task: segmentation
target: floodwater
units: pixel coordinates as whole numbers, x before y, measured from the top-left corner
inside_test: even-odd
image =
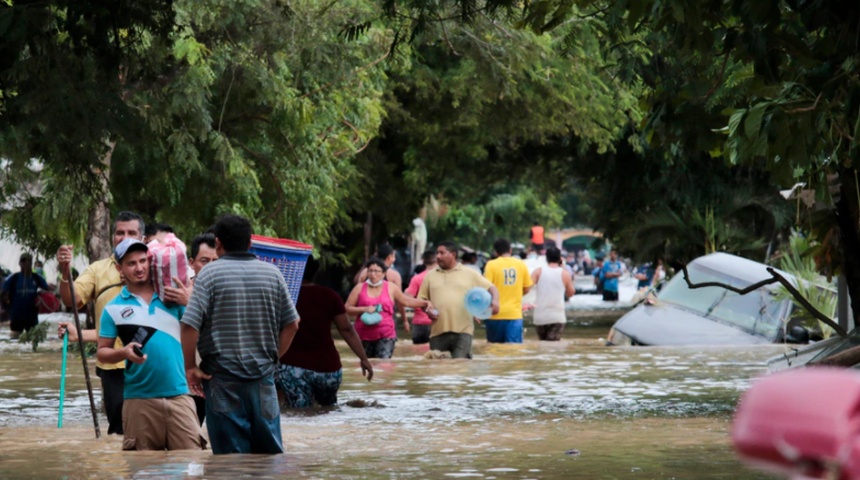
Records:
[[[38,352],[8,339],[8,324],[0,327],[0,478],[303,478],[348,479],[374,478],[591,479],[748,479],[775,478],[748,468],[734,456],[729,437],[732,413],[739,397],[764,370],[764,360],[784,350],[781,346],[722,348],[610,348],[602,345],[611,321],[589,319],[567,327],[563,342],[537,342],[530,327],[523,345],[487,345],[481,328],[476,332],[474,360],[424,359],[426,348],[401,339],[392,360],[374,360],[375,376],[370,384],[360,376],[357,360],[342,341],[339,345],[345,366],[339,407],[327,410],[287,411],[281,416],[286,454],[274,456],[214,456],[209,452],[122,452],[120,438],[106,435],[106,417],[99,415],[103,438],[95,440],[80,357],[70,354],[63,429],[56,428],[62,344],[56,340],[40,345]],[[99,380],[92,376],[99,403]]]

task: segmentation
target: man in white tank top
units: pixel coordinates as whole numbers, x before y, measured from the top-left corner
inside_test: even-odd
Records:
[[[572,275],[563,266],[560,251],[553,246],[546,249],[546,256],[547,266],[536,268],[531,274],[536,294],[536,302],[534,310],[534,323],[540,340],[553,341],[560,340],[566,319],[565,310],[565,299],[574,295],[575,291]]]

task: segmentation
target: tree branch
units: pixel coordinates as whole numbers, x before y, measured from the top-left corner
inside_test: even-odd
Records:
[[[858,345],[816,361],[807,363],[807,366],[821,366],[844,367],[850,367],[860,363],[860,345]]]
[[[771,267],[767,267],[766,270],[773,277],[748,286],[742,289],[720,282],[704,282],[696,284],[692,283],[685,264],[682,268],[685,281],[690,289],[709,287],[720,287],[734,292],[740,295],[744,295],[764,286],[778,282],[783,285],[796,300],[810,313],[817,319],[835,330],[841,337],[845,337],[848,333],[842,327],[814,307],[787,279],[778,273]]]
[[[222,131],[222,126],[227,105],[229,98],[235,79],[236,70],[235,66],[231,70],[231,79],[226,93],[225,94],[224,99],[221,110],[217,129],[218,133]]]
[[[378,64],[388,57],[392,53],[390,48],[385,54],[368,64],[364,66],[357,69],[355,73],[359,73]],[[326,89],[332,86],[339,81],[344,79],[342,76],[339,80],[333,81],[327,83],[310,92],[304,94],[296,98],[304,98],[309,97]]]
[[[813,105],[809,107],[798,108],[790,110],[788,110],[785,112],[791,114],[794,113],[798,113],[811,111],[816,109],[819,102],[822,96],[822,93],[819,93]]]
[[[717,79],[707,92],[699,100],[706,100],[712,96],[716,90],[722,83],[725,73],[730,55],[727,52],[724,56],[722,67]]]
[[[270,221],[283,210],[285,204],[286,196],[277,173],[273,167],[270,160],[265,156],[254,151],[248,147],[242,144],[237,142],[238,144],[243,150],[254,158],[264,163],[272,178],[275,189],[277,193],[278,199],[274,209],[262,220],[265,222]]]
[[[355,136],[355,141],[360,140],[361,136],[359,131],[355,126],[345,119],[341,121],[350,128],[354,132]],[[357,154],[365,150],[369,146],[371,142],[369,141],[352,153]],[[351,150],[347,149],[334,153],[334,157],[339,157],[344,154]]]

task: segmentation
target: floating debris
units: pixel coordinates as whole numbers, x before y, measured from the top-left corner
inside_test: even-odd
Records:
[[[385,408],[385,405],[382,404],[375,400],[368,401],[361,399],[353,399],[346,402],[345,401],[345,405],[350,407],[357,408]]]
[[[447,351],[431,350],[424,354],[424,358],[429,360],[436,359],[443,359],[452,358],[450,352]]]
[[[577,449],[572,449],[565,451],[566,456],[567,455],[574,456],[578,456],[582,453]]]

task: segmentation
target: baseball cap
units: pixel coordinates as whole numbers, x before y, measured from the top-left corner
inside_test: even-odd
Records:
[[[114,255],[117,261],[122,261],[123,258],[127,253],[135,251],[148,251],[147,245],[139,240],[132,238],[125,238],[114,248]]]

